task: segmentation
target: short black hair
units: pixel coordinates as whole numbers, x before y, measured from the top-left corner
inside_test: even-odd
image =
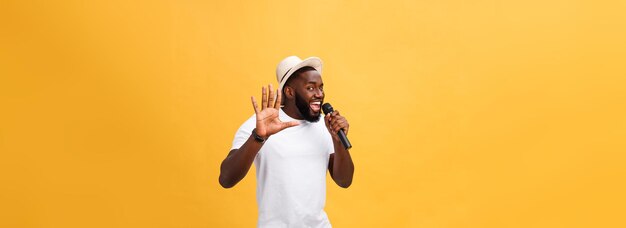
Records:
[[[286,86],[290,84],[290,82],[292,82],[294,78],[298,77],[301,73],[307,72],[313,70],[317,70],[313,67],[309,66],[305,66],[301,68],[300,68],[291,74],[292,75],[288,78],[283,87],[283,94],[284,96],[284,91]]]

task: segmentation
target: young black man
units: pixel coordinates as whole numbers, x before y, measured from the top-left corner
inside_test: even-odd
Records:
[[[258,227],[332,227],[324,210],[326,194],[326,169],[337,185],[346,188],[351,185],[354,171],[354,166],[349,151],[344,148],[336,133],[342,128],[348,135],[349,127],[348,121],[337,110],[321,119],[321,107],[325,97],[321,75],[322,61],[315,56],[302,60],[295,56],[289,56],[279,63],[276,73],[279,89],[274,92],[272,84],[262,88],[261,106],[259,108],[254,95],[251,99],[255,114],[242,124],[235,136],[230,152],[221,164],[219,183],[225,188],[232,187],[245,177],[253,162],[256,168],[257,180]]]

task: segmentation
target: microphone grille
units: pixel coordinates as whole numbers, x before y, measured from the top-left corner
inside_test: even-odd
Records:
[[[334,111],[332,107],[329,103],[325,103],[322,105],[322,109],[325,115],[326,115],[333,112]]]

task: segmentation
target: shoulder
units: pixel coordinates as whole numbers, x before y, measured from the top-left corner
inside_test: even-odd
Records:
[[[325,149],[329,154],[333,154],[334,152],[334,146],[332,137],[330,133],[326,127],[325,123],[323,119],[321,119],[321,120],[315,123],[317,129],[317,133],[323,143],[319,145],[325,145]]]
[[[235,134],[232,145],[231,150],[240,148],[245,142],[250,135],[252,131],[256,126],[256,117],[254,114],[244,122],[239,128]]]
[[[242,123],[238,130],[238,132],[251,132],[256,126],[256,115],[254,114],[252,114],[252,116]]]

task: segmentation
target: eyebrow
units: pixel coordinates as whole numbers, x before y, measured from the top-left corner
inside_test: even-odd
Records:
[[[306,83],[304,84],[316,84],[316,82],[314,81],[310,81]],[[323,86],[324,84],[325,83],[321,83],[320,86]]]

